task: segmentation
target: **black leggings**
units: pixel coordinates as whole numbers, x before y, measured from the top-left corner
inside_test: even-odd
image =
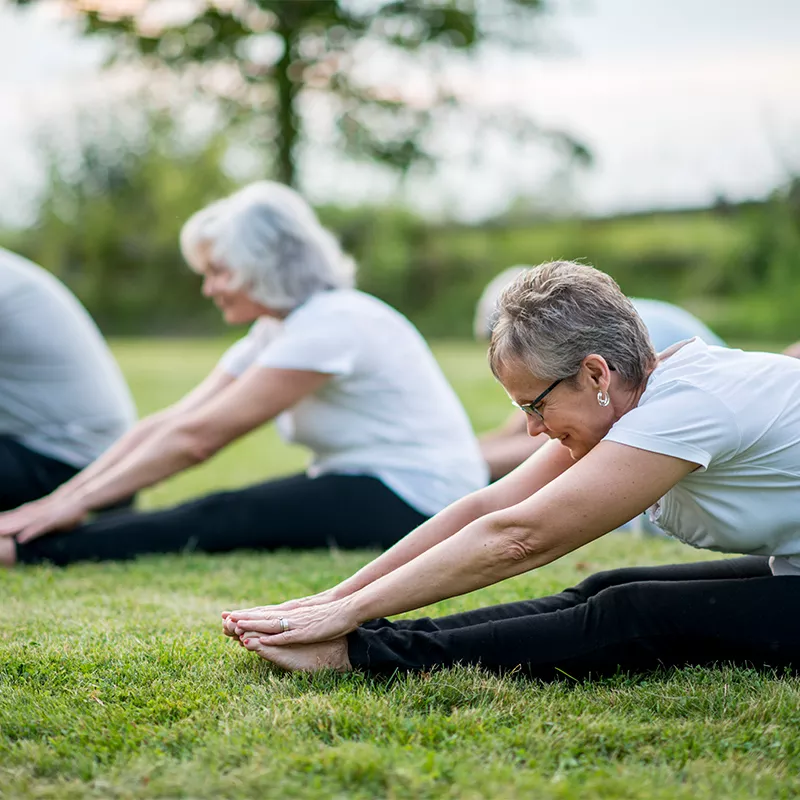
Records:
[[[37,452],[23,445],[13,437],[0,434],[0,512],[15,509],[21,505],[48,495],[77,474],[78,468]],[[115,511],[130,508],[135,498],[131,497],[99,510],[100,512]]]
[[[0,435],[0,511],[6,511],[49,494],[77,473],[77,468],[27,448],[14,438],[6,435]]]
[[[367,623],[349,635],[349,654],[352,666],[377,674],[405,670],[423,670],[456,664],[477,664],[502,673],[518,668],[526,675],[546,680],[568,677],[582,679],[606,676],[617,671],[640,672],[661,666],[704,665],[720,662],[775,667],[800,667],[800,576],[773,577],[765,557],[742,558],[668,566],[620,569],[595,574],[578,585],[551,597],[501,605],[436,619],[389,621],[381,618]]]
[[[144,554],[195,551],[213,553],[244,549],[308,549],[335,546],[346,549],[390,546],[428,518],[407,504],[375,477],[363,476],[327,475],[312,479],[303,474],[242,489],[213,494],[170,509],[148,512],[131,512],[109,515],[67,532],[45,536],[23,545],[17,544],[17,559],[23,563],[50,562],[61,565],[87,560],[123,560]]]

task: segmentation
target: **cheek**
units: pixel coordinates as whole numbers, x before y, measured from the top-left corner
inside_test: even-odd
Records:
[[[586,435],[595,436],[600,433],[600,438],[605,435],[606,429],[604,416],[600,413],[596,403],[586,402],[572,409],[569,419],[569,426]]]

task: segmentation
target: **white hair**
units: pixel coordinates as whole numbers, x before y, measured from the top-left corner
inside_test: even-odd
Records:
[[[310,206],[292,189],[276,182],[260,181],[249,185],[222,200],[215,202],[193,215],[184,225],[180,239],[184,258],[193,270],[202,272],[206,261],[210,259],[231,270],[239,284],[253,300],[278,310],[290,310],[300,305],[317,292],[341,288],[353,288],[355,281],[355,266],[353,260],[343,252],[336,238],[322,226]]]
[[[528,265],[515,265],[504,270],[493,278],[484,289],[477,303],[473,325],[474,338],[481,340],[488,340],[491,336],[492,330],[499,314],[498,301],[504,289],[521,274],[531,267]]]

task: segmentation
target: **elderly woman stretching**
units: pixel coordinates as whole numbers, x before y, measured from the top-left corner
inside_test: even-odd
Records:
[[[302,199],[290,189],[273,182],[256,183],[198,213],[185,225],[180,242],[189,265],[204,276],[203,292],[217,304],[229,324],[255,323],[246,337],[234,345],[203,383],[174,406],[143,421],[99,459],[52,495],[0,516],[0,563],[50,561],[61,565],[84,559],[122,559],[145,553],[197,550],[215,552],[239,548],[388,547],[437,511],[486,483],[486,471],[466,414],[417,330],[401,315],[375,298],[353,290],[353,265]],[[72,531],[41,537],[45,532],[75,526],[92,510],[105,506],[203,461],[235,439],[275,418],[283,438],[307,446],[315,456],[307,473],[213,495],[165,511],[124,514],[83,525]]]
[[[429,669],[438,665],[475,664],[501,671],[520,666],[525,674],[542,678],[602,676],[616,670],[639,671],[662,665],[708,664],[720,661],[776,666],[800,664],[800,362],[783,355],[741,352],[689,340],[656,357],[641,319],[611,278],[589,266],[557,261],[529,270],[504,292],[489,351],[491,367],[516,405],[526,412],[531,435],[546,432],[552,440],[506,478],[455,503],[342,584],[318,596],[273,607],[224,614],[226,631],[263,657],[287,669],[356,668],[375,673]],[[389,622],[387,617],[481,588],[546,564],[610,531],[646,508],[665,531],[695,547],[756,556],[683,565],[615,570],[597,574],[558,595],[433,619]]]

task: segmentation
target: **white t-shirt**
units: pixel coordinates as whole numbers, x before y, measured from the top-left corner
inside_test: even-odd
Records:
[[[637,407],[628,412],[612,428],[604,439],[684,459],[701,466],[683,479],[650,509],[651,520],[666,532],[692,546],[718,551],[773,556],[771,563],[774,574],[800,574],[800,361],[786,356],[721,348],[694,339],[660,364],[651,375]]]
[[[277,417],[278,430],[285,440],[307,446],[314,454],[308,473],[313,477],[327,473],[371,475],[378,478],[410,505],[426,515],[432,515],[459,498],[485,485],[489,477],[467,415],[420,334],[405,317],[374,297],[354,290],[337,290],[317,293],[280,323],[265,317],[254,324],[249,334],[227,351],[219,364],[231,375],[238,376],[252,365],[319,372],[334,376],[320,389]]]
[[[109,349],[92,319],[68,289],[46,270],[11,252],[0,248],[0,434],[12,436],[30,449],[78,468],[86,466],[118,439],[135,422],[135,407],[123,377]]]

